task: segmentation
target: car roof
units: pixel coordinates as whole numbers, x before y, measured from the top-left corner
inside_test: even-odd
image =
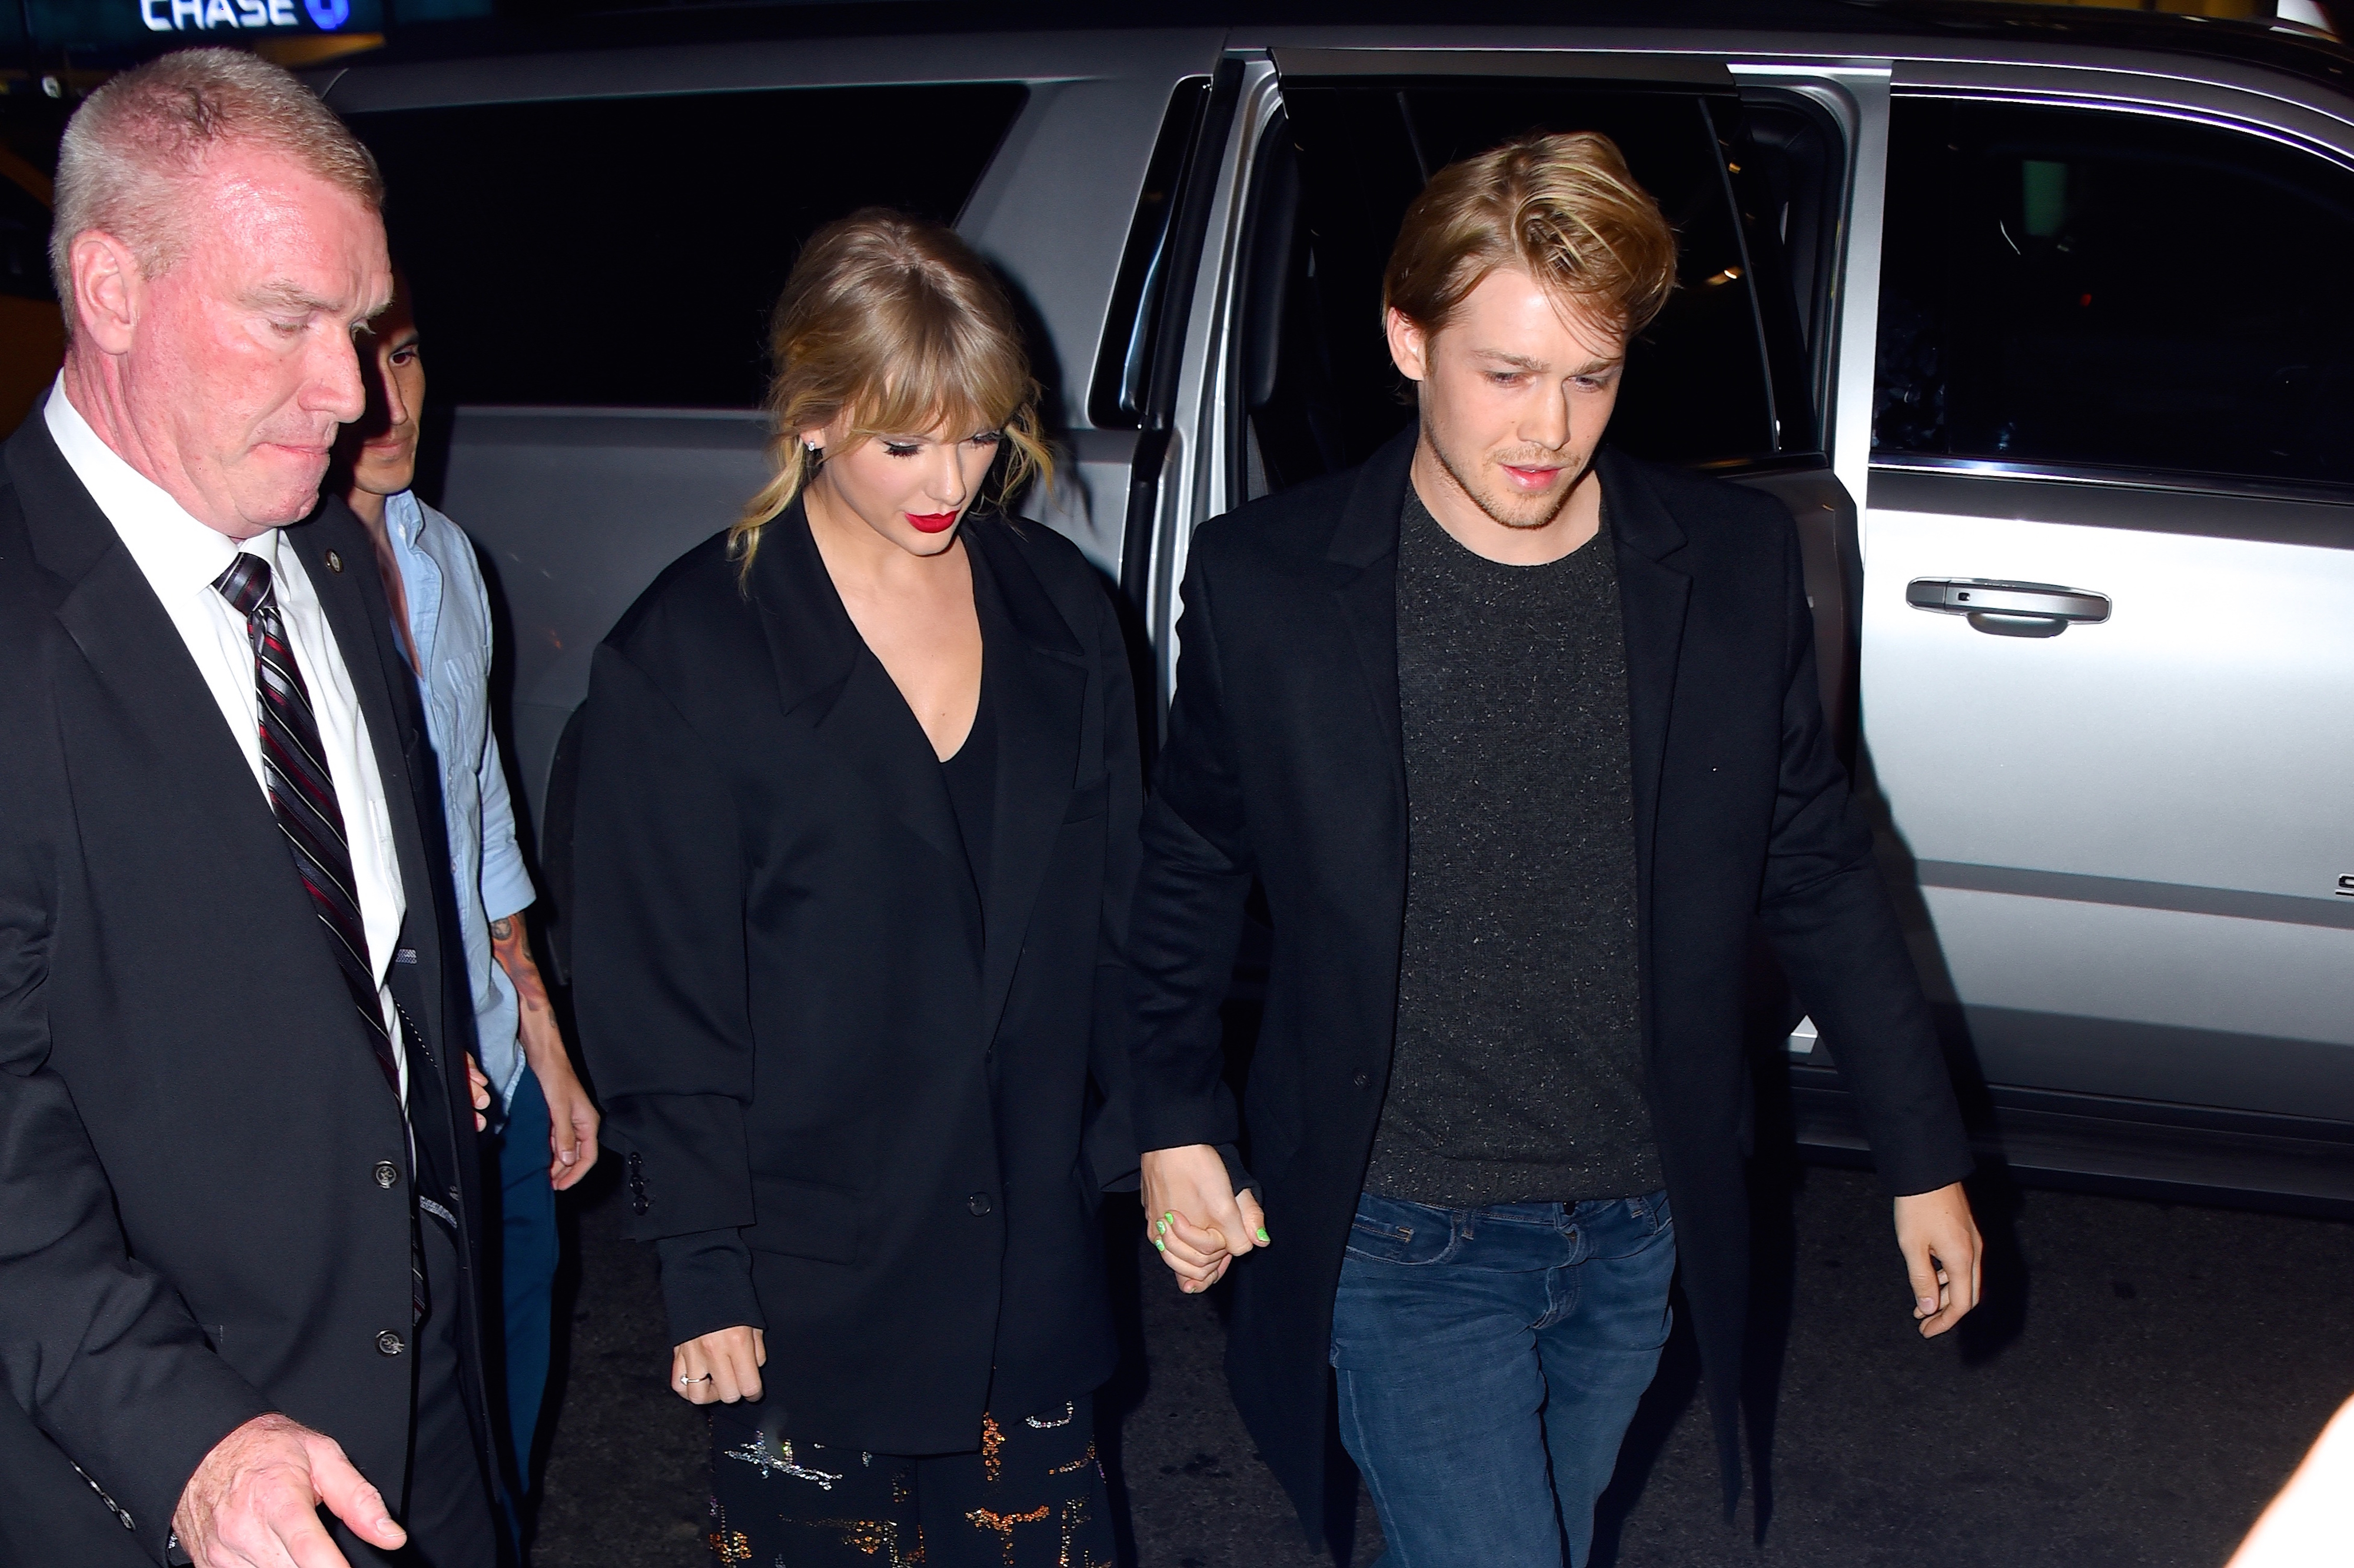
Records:
[[[1150,28],[1202,30],[1344,26],[1355,36],[1394,26],[1406,37],[1434,30],[1530,26],[1553,38],[1587,28],[1660,34],[1773,34],[1937,45],[2002,44],[2029,51],[2133,48],[2264,68],[2354,94],[2354,48],[2318,34],[2274,23],[2120,9],[2100,5],[1998,4],[1977,0],[1449,0],[1442,12],[1421,0],[1130,0],[1111,17],[1097,0],[1021,0],[982,7],[935,0],[691,0],[652,6],[623,2],[557,19],[505,19],[419,26],[397,32],[387,48],[349,59],[350,64],[743,41],[1022,33],[1117,33]]]

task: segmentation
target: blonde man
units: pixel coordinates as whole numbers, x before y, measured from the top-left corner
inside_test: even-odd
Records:
[[[353,338],[392,292],[373,160],[303,86],[249,55],[219,48],[172,55],[111,80],[79,109],[61,146],[52,261],[70,339],[58,386],[6,445],[0,490],[0,1561],[42,1564],[187,1563],[211,1568],[337,1568],[350,1562],[489,1568],[498,1558],[475,1300],[476,1113],[488,1099],[462,1065],[472,1037],[462,956],[440,941],[454,923],[430,748],[364,528],[319,491],[338,428],[366,406]]]
[[[1408,210],[1384,281],[1389,350],[1416,394],[1419,419],[1362,468],[1258,503],[1200,530],[1187,571],[1181,665],[1134,916],[1137,1120],[1153,1237],[1185,1290],[1203,1290],[1238,1261],[1228,1364],[1236,1402],[1314,1535],[1331,1473],[1325,1414],[1336,1391],[1341,1441],[1369,1483],[1394,1568],[1585,1563],[1596,1499],[1665,1340],[1679,1252],[1730,1486],[1739,1476],[1733,1420],[1747,1290],[1741,1005],[1744,934],[1760,920],[1817,1020],[1837,1039],[1886,1181],[1922,1333],[1941,1334],[1976,1304],[1979,1242],[1959,1184],[1971,1162],[1929,1017],[1822,718],[1791,519],[1768,497],[1628,458],[1602,444],[1636,333],[1674,285],[1674,235],[1603,136],[1529,135],[1440,172]],[[1241,1130],[1219,1068],[1218,1006],[1252,878],[1263,883],[1278,934],[1246,1119],[1259,1196],[1238,1190],[1217,1150]]]

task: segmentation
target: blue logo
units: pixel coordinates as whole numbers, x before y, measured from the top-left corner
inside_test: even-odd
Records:
[[[312,22],[322,30],[332,31],[340,27],[350,16],[350,0],[303,0],[304,7]]]

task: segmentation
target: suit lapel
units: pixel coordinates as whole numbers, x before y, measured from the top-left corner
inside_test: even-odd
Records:
[[[992,704],[998,736],[994,821],[985,901],[981,1039],[993,1039],[1054,844],[1076,784],[1086,723],[1087,669],[1085,652],[1005,530],[1017,524],[994,516],[967,522],[963,536],[973,561],[976,596],[989,662],[982,695]]]
[[[1685,543],[1683,533],[1638,471],[1606,448],[1599,465],[1616,552],[1627,650],[1632,778],[1640,895],[1644,910],[1649,910],[1659,794],[1691,584],[1689,576],[1666,563]]]
[[[398,948],[412,956],[408,965],[396,964],[389,978],[398,999],[419,1021],[444,1081],[439,1101],[446,1100],[453,1084],[448,1043],[458,1037],[444,1012],[440,966],[446,954],[463,950],[441,938],[455,922],[440,918],[451,895],[440,769],[425,729],[414,676],[392,637],[389,608],[366,529],[341,500],[330,498],[308,520],[285,530],[285,543],[302,561],[354,689],[385,796],[402,885],[404,914]],[[411,1084],[411,1118],[421,1099]],[[354,797],[345,796],[344,808],[348,819]],[[416,994],[404,994],[412,980]]]
[[[1367,461],[1350,492],[1325,556],[1332,599],[1347,630],[1387,768],[1387,779],[1398,821],[1405,821],[1405,782],[1397,663],[1396,563],[1403,506],[1419,427],[1411,424]],[[1395,872],[1402,904],[1405,874],[1405,846],[1401,842]]]
[[[37,406],[7,448],[7,462],[22,495],[27,529],[42,567],[72,584],[55,611],[60,623],[173,779],[175,793],[195,802],[232,874],[281,878],[287,895],[299,894],[299,884],[273,815],[242,750],[173,622],[119,535],[56,448]]]
[[[798,499],[765,529],[754,569],[754,585],[777,673],[780,705],[788,715],[799,716],[843,763],[856,772],[887,813],[936,853],[960,889],[976,954],[981,948],[981,911],[944,778],[928,737],[890,676],[862,640],[830,578]]]

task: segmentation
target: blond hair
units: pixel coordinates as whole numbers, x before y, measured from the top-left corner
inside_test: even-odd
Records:
[[[950,228],[886,209],[868,207],[823,228],[807,243],[787,281],[773,318],[769,347],[775,370],[766,405],[773,421],[769,447],[776,472],[730,530],[729,546],[748,576],[763,528],[785,511],[814,473],[818,461],[801,444],[801,434],[849,413],[856,438],[928,431],[949,423],[1000,431],[1009,450],[999,497],[1013,494],[1034,472],[1051,476],[1051,462],[1036,414],[1039,397],[1011,301],[982,262]]]
[[[1530,132],[1439,171],[1409,207],[1384,274],[1383,302],[1428,334],[1444,326],[1480,281],[1499,267],[1515,267],[1629,335],[1650,323],[1676,285],[1676,236],[1653,198],[1635,182],[1616,143],[1603,134]]]
[[[70,254],[74,240],[93,229],[111,235],[130,248],[144,276],[154,277],[186,255],[190,228],[186,187],[212,152],[223,146],[255,148],[285,156],[311,174],[380,212],[384,185],[374,158],[338,117],[294,76],[242,50],[211,47],[167,54],[106,81],[80,106],[64,132],[58,153],[49,260],[56,290],[72,330]]]

